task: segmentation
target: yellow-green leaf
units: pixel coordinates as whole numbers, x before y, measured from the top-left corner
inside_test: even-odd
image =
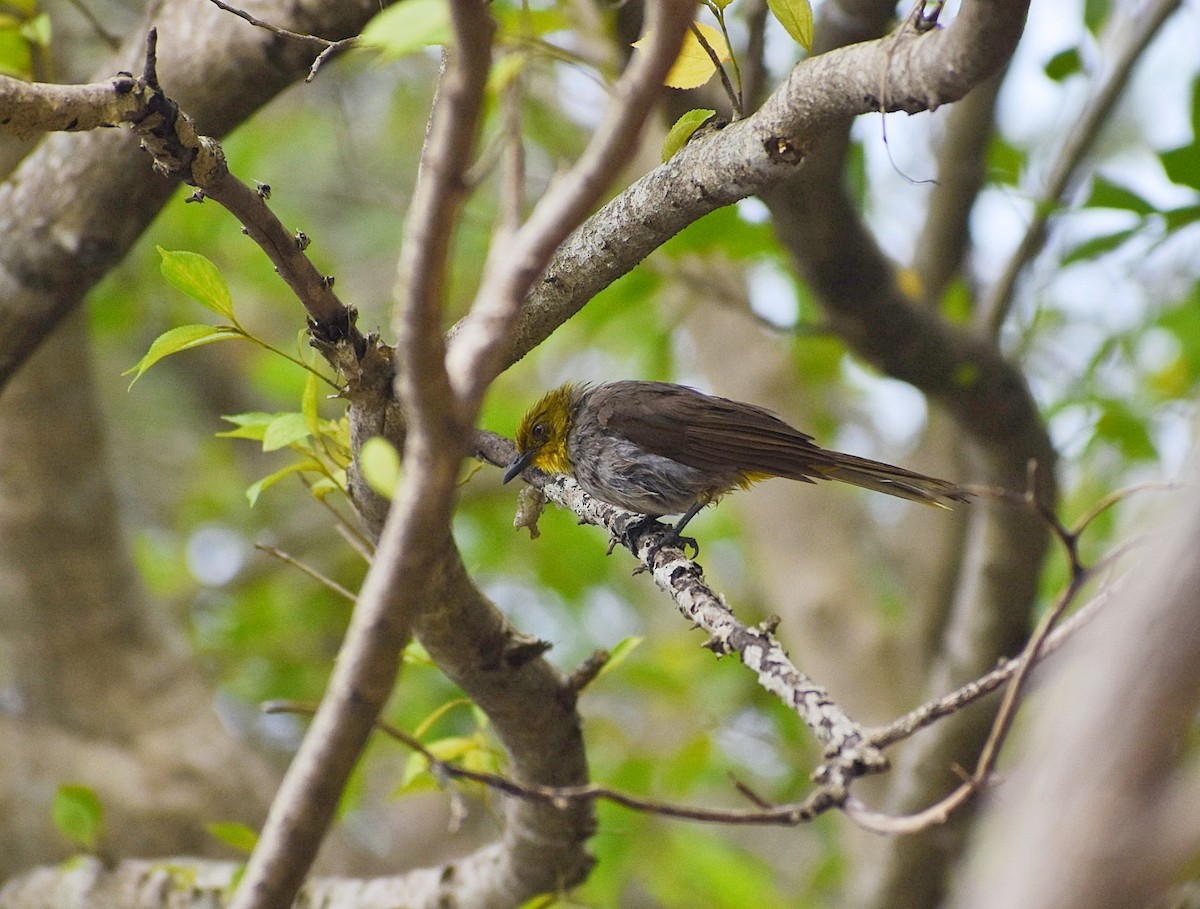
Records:
[[[191,324],[177,327],[161,334],[151,345],[147,352],[137,364],[122,373],[124,375],[134,374],[130,387],[152,366],[165,357],[186,350],[223,340],[244,336],[241,330],[232,326],[216,326],[201,324]]]
[[[504,55],[493,61],[489,74],[487,84],[488,94],[494,97],[505,91],[525,69],[529,61],[528,54],[520,50]]]
[[[597,678],[609,672],[626,660],[630,653],[640,645],[644,639],[637,636],[630,636],[623,639],[612,649],[608,658],[597,674]]]
[[[302,395],[302,411],[306,427],[310,435],[316,438],[322,434],[319,412],[318,380],[316,374],[309,372],[306,378],[305,388]]]
[[[346,492],[345,470],[339,470],[334,473],[334,478],[322,477],[312,482],[309,488],[310,493],[317,499],[323,501],[331,493],[337,491]]]
[[[257,832],[243,823],[237,822],[215,822],[204,825],[209,834],[221,842],[239,851],[247,854],[251,853],[256,845],[258,838]]]
[[[262,441],[266,428],[275,418],[277,414],[261,412],[250,412],[236,415],[223,415],[221,419],[234,424],[236,429],[215,433],[216,437],[223,438],[239,438]]]
[[[32,59],[29,44],[20,34],[19,26],[14,23],[12,27],[0,28],[0,75],[9,75],[15,78],[29,79],[32,75]]]
[[[698,87],[706,83],[716,71],[716,65],[694,33],[689,31],[685,36],[678,56],[664,80],[664,84],[672,88],[689,89]],[[696,26],[722,63],[730,59],[731,53],[726,39],[719,30],[709,25],[696,23]],[[650,36],[646,35],[632,46],[639,48],[649,43]]]
[[[250,507],[254,507],[261,493],[284,478],[293,474],[309,471],[321,471],[321,465],[314,460],[304,460],[289,465],[257,481],[247,488],[246,495]]]
[[[362,32],[359,41],[360,46],[372,47],[382,51],[384,59],[396,59],[418,51],[429,45],[444,45],[451,41],[451,26],[448,2],[444,0],[405,0],[388,7],[373,18]]]
[[[209,260],[200,254],[186,251],[169,251],[157,246],[161,259],[161,272],[168,282],[210,310],[235,321],[230,292],[217,267]]]
[[[674,156],[690,139],[696,131],[716,114],[715,110],[705,109],[694,109],[683,114],[671,127],[663,143],[661,160],[665,162]]]
[[[813,16],[810,0],[767,0],[768,7],[790,36],[807,51],[811,50],[813,34]]]
[[[276,416],[266,427],[263,433],[262,447],[264,452],[279,450],[308,437],[309,431],[304,415],[300,413],[283,413]]]
[[[390,500],[394,495],[396,487],[399,481],[401,464],[399,455],[393,445],[381,437],[377,436],[365,441],[359,453],[359,467],[365,480],[376,493]]]
[[[103,812],[99,800],[93,790],[84,785],[61,785],[56,792],[52,806],[52,815],[55,826],[77,847],[94,852],[98,846],[103,820]]]
[[[51,21],[48,15],[43,12],[24,23],[21,27],[20,32],[23,37],[33,45],[43,48],[49,48],[51,41]]]

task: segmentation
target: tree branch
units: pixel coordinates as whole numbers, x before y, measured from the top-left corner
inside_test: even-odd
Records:
[[[505,354],[512,327],[524,298],[570,231],[574,230],[627,160],[628,149],[637,139],[650,109],[661,94],[663,80],[673,62],[695,10],[694,0],[658,0],[650,5],[649,46],[637,53],[614,87],[612,99],[589,144],[574,166],[548,189],[520,230],[506,243],[493,247],[481,284],[481,289],[468,316],[451,331],[447,364],[458,398],[470,414],[476,411],[486,387],[505,364]]]
[[[1145,7],[1116,18],[1119,22],[1119,44],[1110,70],[1089,99],[1074,127],[1060,145],[1041,194],[1034,204],[1031,220],[1021,241],[979,310],[980,324],[992,336],[997,336],[1014,302],[1017,280],[1025,267],[1043,247],[1051,215],[1063,201],[1080,176],[1080,169],[1126,86],[1137,61],[1163,24],[1181,6],[1181,0],[1156,0]]]
[[[889,64],[885,108],[910,110],[929,109],[962,96],[1006,60],[1019,36],[1027,4],[1021,0],[971,0],[947,29],[908,37],[893,46],[890,38],[844,48],[802,61],[756,114],[694,140],[669,161],[640,179],[589,219],[560,246],[525,300],[503,363],[511,364],[526,355],[605,287],[629,271],[667,239],[707,213],[759,192],[793,173],[817,134],[848,117],[880,109],[880,75]],[[465,319],[451,330],[451,347],[466,325]],[[924,65],[937,75],[931,77],[918,70]]]
[[[407,224],[398,311],[398,397],[408,406],[409,430],[405,443],[406,471],[382,533],[321,707],[288,770],[230,909],[284,909],[292,904],[333,817],[340,794],[395,683],[401,652],[421,611],[431,580],[458,559],[448,531],[463,427],[455,418],[442,359],[440,319],[446,251],[462,191],[462,178],[472,151],[487,70],[494,24],[478,0],[459,0],[451,4],[455,48],[449,55]]]
[[[1200,563],[1193,557],[1200,542],[1200,498],[1193,486],[1166,520],[1156,522],[1156,545],[1150,547],[1123,589],[1123,609],[1104,612],[1060,656],[1055,675],[1046,681],[1025,733],[1025,748],[991,808],[992,817],[950,905],[989,909],[1036,906],[1098,909],[1159,904],[1169,883],[1187,873],[1192,848],[1177,851],[1179,775],[1190,754],[1188,747],[1200,695]]]
[[[0,188],[0,290],[0,386],[12,375],[32,349],[125,253],[176,188],[173,183],[154,177],[149,161],[125,131],[100,130],[78,135],[55,134],[47,137]],[[221,137],[281,89],[306,74],[313,58],[313,51],[252,28],[212,7],[198,7],[189,0],[167,0],[157,15],[163,59],[158,69],[162,83],[170,87],[172,97],[195,118],[199,132]],[[379,6],[366,0],[338,3],[295,4],[271,0],[258,11],[291,30],[340,38],[358,32]],[[107,70],[140,70],[144,53],[143,35],[132,36]],[[112,91],[112,80],[104,80],[101,95]],[[0,107],[0,121],[9,114],[6,107]],[[229,85],[241,86],[239,92],[229,93]]]

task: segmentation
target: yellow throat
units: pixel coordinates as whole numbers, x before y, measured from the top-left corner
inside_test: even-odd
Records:
[[[517,429],[516,440],[518,450],[521,454],[532,452],[529,464],[551,474],[572,474],[572,467],[567,450],[568,436],[573,418],[573,403],[577,397],[577,387],[571,383],[567,383],[548,393],[524,415]]]

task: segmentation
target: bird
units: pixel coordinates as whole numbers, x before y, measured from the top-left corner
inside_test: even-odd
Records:
[[[571,475],[587,493],[604,502],[656,519],[666,515],[682,515],[651,555],[671,541],[698,548],[695,540],[680,534],[698,512],[727,493],[775,476],[809,483],[834,480],[918,502],[947,508],[971,498],[962,486],[885,463],[819,447],[812,438],[763,407],[711,395],[683,385],[665,382],[629,380],[598,384],[567,383],[546,393],[520,420],[516,434],[516,452],[502,476],[506,484],[531,466],[553,475]]]

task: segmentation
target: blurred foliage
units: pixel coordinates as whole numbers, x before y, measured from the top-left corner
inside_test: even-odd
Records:
[[[163,359],[129,392],[120,376],[163,332],[197,320],[197,307],[162,278],[157,247],[201,253],[219,269],[245,331],[306,361],[302,312],[263,256],[216,204],[184,204],[182,192],[90,300],[101,382],[137,561],[151,592],[174,612],[227,697],[249,706],[267,699],[319,699],[349,617],[350,604],[329,588],[252,548],[256,541],[276,546],[350,590],[358,589],[366,564],[336,531],[336,512],[352,525],[351,508],[335,489],[320,502],[292,475],[246,502],[246,489],[291,464],[297,452],[216,437],[235,415],[290,415],[336,431],[341,402],[314,395],[304,368],[253,344],[214,345]],[[1191,441],[1200,363],[1200,298],[1196,261],[1200,91],[1190,87],[1191,137],[1131,160],[1124,147],[1101,152],[1094,176],[1057,215],[1055,236],[1004,337],[1006,348],[1025,367],[1063,457],[1064,519],[1073,522],[1115,487],[1177,473]],[[488,468],[465,478],[454,531],[468,569],[521,630],[553,642],[550,658],[568,672],[592,652],[636,635],[644,641],[581,698],[593,778],[615,787],[696,805],[744,805],[729,776],[774,801],[802,797],[819,750],[793,717],[733,661],[717,662],[622,550],[606,557],[604,534],[553,508],[541,520],[539,540],[510,529],[516,494]],[[753,307],[794,314],[758,319],[763,335],[785,350],[792,380],[820,402],[807,428],[829,444],[849,427],[869,428],[886,402],[869,372],[849,369],[846,348],[827,332],[806,288],[794,278],[768,285],[764,273],[791,276],[791,263],[752,204],[717,211],[681,232],[632,273],[616,282],[492,386],[480,424],[508,435],[538,394],[566,379],[698,379],[683,316],[733,304],[721,288],[734,287]],[[274,211],[314,240],[308,253],[361,315],[360,325],[391,338],[389,313],[402,220],[414,178],[438,64],[436,51],[403,48],[403,54],[358,50],[325,67],[314,84],[295,87],[223,143],[232,169],[244,179],[270,182]],[[612,40],[614,11],[564,4],[543,9],[498,1],[502,46],[481,143],[480,179],[456,238],[447,325],[467,310],[499,209],[493,153],[504,132],[499,93],[519,91],[531,202],[584,145],[604,92],[628,50]],[[813,906],[826,904],[843,871],[842,827],[830,818],[801,831],[742,831],[668,822],[601,804],[597,871],[562,905]],[[461,695],[433,668],[413,653],[386,717],[440,751],[492,768],[501,757],[477,711],[443,708]],[[990,143],[984,199],[1002,199],[1018,227],[1068,115],[1047,131],[1019,128],[1022,111],[1010,111]],[[711,580],[750,622],[769,609],[741,550],[738,513],[726,507],[696,520]],[[914,235],[920,219],[896,166],[880,166],[880,133],[866,130],[854,136],[847,179],[853,197],[874,216],[896,210]],[[1084,23],[1034,67],[1039,92],[1071,111],[1073,83],[1086,76],[1090,34],[1107,22],[1110,4],[1088,1]],[[1015,244],[1012,223],[974,229],[977,260],[941,303],[948,318],[969,323],[976,290]],[[0,5],[0,68],[29,75],[33,5]],[[890,633],[904,634],[904,588],[885,560],[869,560],[877,603],[855,605],[887,617]],[[1101,516],[1084,537],[1084,554],[1095,559],[1135,523],[1149,492]],[[390,775],[393,791],[416,787],[421,768],[393,743],[375,743],[362,771]],[[630,161],[630,180],[656,163],[665,124]],[[1046,570],[1042,594],[1049,601],[1065,583],[1065,562],[1057,556]],[[1190,71],[1158,103],[1187,105]],[[881,524],[864,533],[864,557],[889,530]],[[742,32],[737,0],[729,8],[735,54]],[[351,812],[369,789],[358,779],[343,808]],[[770,72],[779,77],[796,55],[792,45]],[[898,154],[927,140],[891,137]],[[411,37],[387,32],[381,16],[379,43]],[[902,415],[918,433],[924,414]]]

